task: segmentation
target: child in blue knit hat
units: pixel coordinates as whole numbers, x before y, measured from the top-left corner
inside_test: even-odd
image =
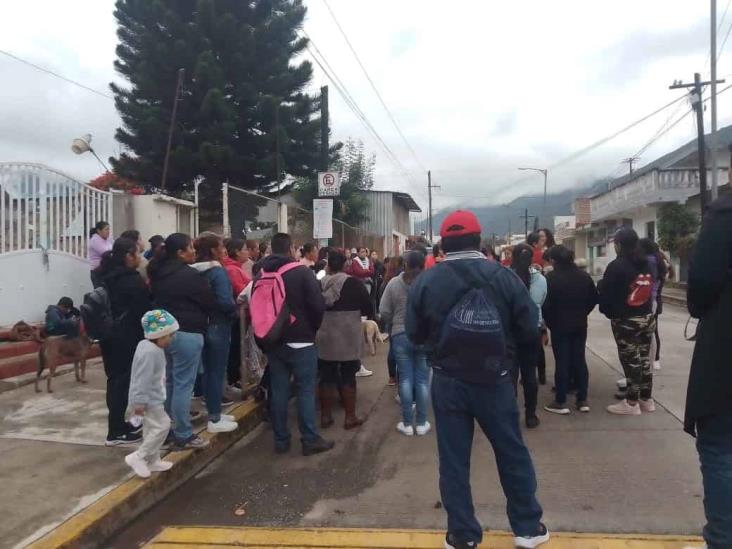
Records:
[[[145,313],[141,321],[145,338],[138,343],[132,364],[127,414],[127,418],[142,417],[143,433],[143,440],[138,450],[126,456],[125,461],[139,477],[148,478],[152,472],[168,471],[174,464],[160,459],[160,450],[170,430],[171,421],[164,408],[166,397],[165,372],[166,368],[166,359],[164,350],[171,342],[179,326],[177,321],[168,311],[157,309]]]

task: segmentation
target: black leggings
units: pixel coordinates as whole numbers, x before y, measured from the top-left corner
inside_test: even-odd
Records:
[[[661,343],[660,339],[659,330],[658,315],[656,315],[656,321],[654,334],[656,343],[655,357],[654,360],[656,361],[660,361],[660,355]]]
[[[537,345],[533,344],[525,344],[518,347],[512,371],[512,376],[516,394],[518,390],[519,372],[521,379],[523,388],[526,416],[534,416],[536,412],[538,397],[537,368]]]
[[[356,385],[356,379],[355,374],[360,370],[360,360],[336,362],[338,361],[327,361],[319,359],[318,363],[320,378],[320,385],[335,385],[339,387]]]

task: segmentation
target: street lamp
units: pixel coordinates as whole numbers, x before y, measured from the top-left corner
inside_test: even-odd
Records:
[[[91,146],[91,142],[92,138],[91,134],[86,134],[82,136],[73,140],[72,143],[71,149],[75,154],[80,155],[84,153],[89,152],[95,157],[105,170],[106,172],[110,172],[109,168],[106,165],[99,157]]]
[[[545,216],[546,214],[547,190],[547,183],[548,169],[543,169],[528,167],[521,167],[517,170],[524,171],[534,171],[543,174],[544,178],[543,208],[542,215]]]

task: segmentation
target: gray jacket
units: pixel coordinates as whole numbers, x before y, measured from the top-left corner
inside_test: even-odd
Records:
[[[391,327],[390,332],[391,336],[405,332],[405,321],[408,295],[410,286],[403,279],[404,273],[403,273],[389,281],[386,287],[380,303],[379,308],[381,319],[386,325]]]
[[[166,397],[165,377],[166,363],[166,358],[164,350],[151,341],[144,339],[138,343],[132,363],[128,403],[128,414],[136,406],[144,405],[148,408],[163,407]]]

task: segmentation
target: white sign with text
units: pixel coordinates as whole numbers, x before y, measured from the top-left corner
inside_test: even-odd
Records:
[[[313,199],[313,239],[328,239],[333,237],[333,199]]]

